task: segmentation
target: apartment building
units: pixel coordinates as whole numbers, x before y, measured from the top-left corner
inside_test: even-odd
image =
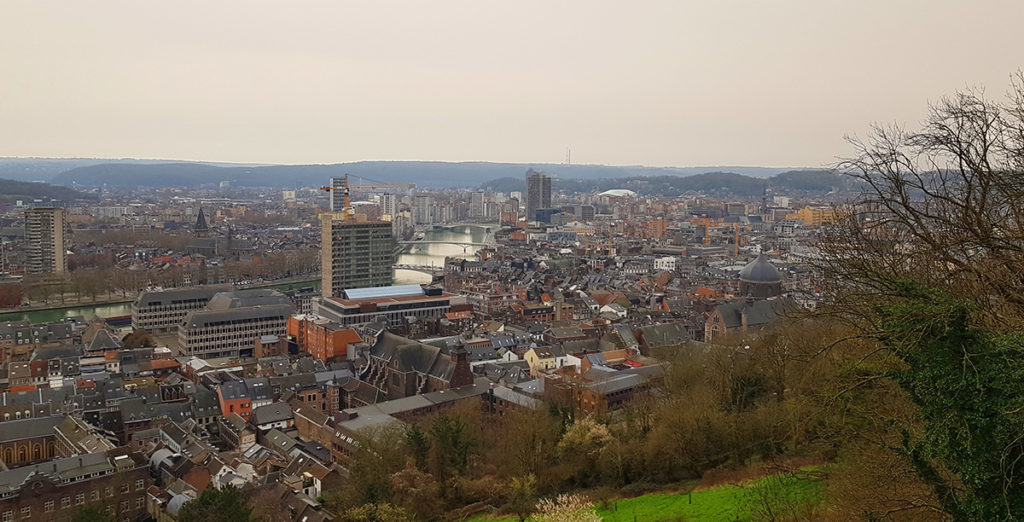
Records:
[[[45,273],[62,274],[67,272],[67,259],[66,250],[69,245],[67,235],[67,215],[64,209],[53,207],[35,207],[25,210],[25,225],[27,246],[26,251],[26,273]]]

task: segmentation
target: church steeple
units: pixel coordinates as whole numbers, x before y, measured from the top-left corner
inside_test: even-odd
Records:
[[[198,238],[204,238],[208,237],[210,232],[205,216],[203,209],[200,207],[198,215],[194,229],[194,236]]]

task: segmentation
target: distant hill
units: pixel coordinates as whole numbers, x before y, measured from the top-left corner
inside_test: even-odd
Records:
[[[790,195],[803,195],[824,196],[830,194],[847,194],[857,191],[857,183],[852,179],[828,170],[797,170],[782,172],[767,178],[755,177],[733,172],[711,172],[687,176],[657,176],[596,179],[555,179],[552,189],[570,193],[586,193],[601,192],[612,189],[628,189],[643,195],[657,194],[673,197],[690,192],[719,197],[753,197],[762,195],[766,188]],[[506,177],[489,181],[481,185],[482,189],[500,192],[525,191],[525,181],[520,177]]]
[[[53,200],[67,202],[78,200],[97,200],[97,195],[80,192],[66,187],[52,185],[44,183],[28,182],[5,179],[0,179],[0,201],[8,203],[20,200],[28,202],[39,199],[46,201]]]
[[[326,184],[329,178],[349,173],[355,183],[368,180],[383,182],[414,182],[425,188],[477,187],[481,180],[504,178],[525,179],[525,173],[530,168],[543,171],[557,179],[596,179],[665,176],[687,176],[722,170],[757,178],[765,178],[791,169],[752,167],[696,167],[674,168],[631,166],[574,165],[466,162],[372,161],[324,165],[279,165],[251,166],[189,162],[158,162],[148,163],[132,160],[75,165],[51,176],[50,182],[66,186],[153,187],[189,187],[215,186],[226,180],[235,186],[285,188],[310,187]],[[58,166],[39,160],[43,166],[39,172],[53,172]],[[7,160],[0,159],[0,171]]]
[[[157,165],[171,163],[183,163],[179,161],[124,159],[101,159],[79,158],[58,159],[44,158],[8,158],[0,157],[0,178],[21,181],[50,182],[58,175],[76,168],[104,164],[120,164],[124,165],[137,164]],[[204,165],[243,166],[238,164],[191,162]]]

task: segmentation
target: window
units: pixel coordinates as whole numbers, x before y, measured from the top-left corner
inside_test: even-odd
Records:
[[[71,500],[69,496],[65,496],[61,498],[61,503],[62,509],[69,508],[71,504]]]
[[[47,500],[44,505],[44,511],[47,512],[52,512],[54,509],[54,501],[52,500]]]
[[[14,513],[12,510],[8,510],[3,512],[2,517],[3,522],[13,521],[14,517]]]
[[[140,496],[136,498],[136,508],[139,509],[143,507],[144,501],[144,497]]]
[[[144,481],[143,479],[139,479],[135,481],[135,490],[138,491],[142,490],[144,487]]]
[[[21,514],[22,518],[30,518],[31,516],[31,506],[23,506],[21,509]]]
[[[84,504],[85,498],[85,497],[84,493],[77,493],[75,497],[75,503],[76,505],[80,505]]]
[[[120,510],[123,512],[128,510],[129,508],[129,501],[127,500],[122,500],[120,503]]]
[[[99,490],[92,490],[90,496],[90,500],[95,501],[99,500],[100,498],[100,494]]]
[[[123,494],[127,493],[131,490],[129,484],[126,483],[121,485],[120,492]]]

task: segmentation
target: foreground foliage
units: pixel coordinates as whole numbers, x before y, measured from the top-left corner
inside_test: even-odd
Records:
[[[822,519],[825,515],[821,510],[824,494],[824,485],[819,474],[812,472],[798,472],[767,477],[754,481],[722,485],[707,489],[699,489],[691,492],[651,493],[629,498],[610,500],[595,507],[593,520],[602,520],[606,522],[631,522],[635,520],[685,520],[689,521]],[[516,519],[502,518],[478,517],[470,520],[477,522],[510,522]],[[545,520],[543,512],[528,520]]]

